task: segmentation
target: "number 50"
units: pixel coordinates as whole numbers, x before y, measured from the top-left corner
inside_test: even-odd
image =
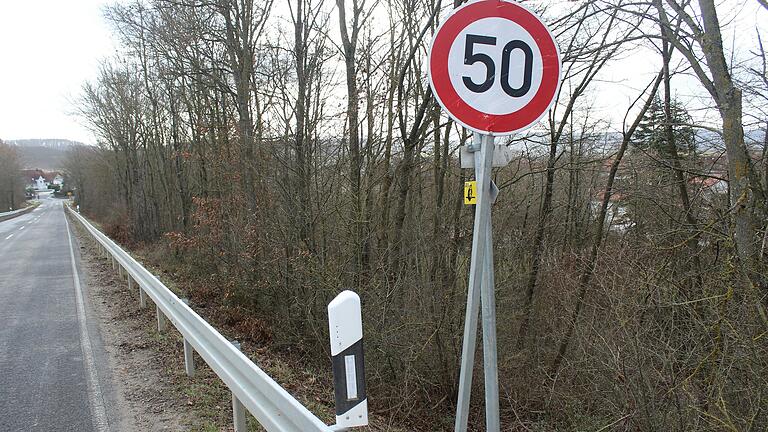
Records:
[[[512,40],[504,46],[502,53],[501,73],[500,80],[503,91],[511,97],[522,97],[530,91],[532,77],[533,55],[531,47],[522,40]],[[478,62],[484,63],[486,70],[486,78],[482,83],[477,84],[468,76],[462,77],[465,86],[471,91],[477,93],[485,92],[493,86],[496,69],[496,65],[491,57],[482,53],[474,53],[474,44],[496,45],[496,37],[468,34],[466,38],[464,60],[464,65],[472,65]],[[519,88],[512,87],[509,82],[510,56],[515,49],[521,50],[525,57],[523,73],[523,82]]]

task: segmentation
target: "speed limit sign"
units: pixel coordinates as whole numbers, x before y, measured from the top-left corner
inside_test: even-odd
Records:
[[[518,4],[501,0],[482,0],[469,3],[455,10],[439,27],[435,35],[429,55],[429,79],[435,96],[440,104],[455,121],[474,131],[496,135],[510,134],[531,127],[545,114],[556,97],[560,82],[561,64],[558,47],[550,31],[535,14]]]
[[[483,363],[485,383],[486,431],[499,432],[500,428],[493,247],[493,233],[491,221],[491,205],[496,199],[498,188],[493,182],[491,172],[494,165],[494,136],[509,134],[531,127],[547,112],[557,95],[560,81],[561,63],[557,45],[551,33],[537,16],[518,4],[502,0],[479,0],[467,4],[455,10],[437,29],[429,54],[428,73],[433,93],[440,104],[456,122],[475,132],[471,145],[464,146],[473,162],[476,179],[465,188],[465,203],[475,205],[475,219],[473,231],[462,354],[458,390],[455,432],[467,432],[479,312],[482,305]]]

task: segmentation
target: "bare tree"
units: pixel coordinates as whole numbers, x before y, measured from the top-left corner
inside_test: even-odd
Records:
[[[736,85],[729,65],[725,57],[720,22],[714,0],[702,0],[698,2],[698,17],[690,5],[672,0],[667,0],[663,3],[659,1],[654,2],[661,25],[666,28],[665,37],[687,60],[695,74],[716,104],[722,119],[722,131],[728,159],[729,193],[733,212],[734,238],[742,269],[748,281],[764,290],[768,290],[768,282],[758,268],[759,241],[756,233],[763,227],[766,214],[766,196],[745,145],[742,118],[742,90]],[[681,19],[677,22],[669,19],[668,7],[675,16]]]
[[[14,147],[0,140],[0,210],[5,211],[20,208],[24,202],[23,197],[23,188],[21,166],[19,155]]]
[[[535,235],[532,246],[531,262],[526,284],[522,320],[518,330],[518,348],[523,347],[527,338],[529,325],[532,318],[534,297],[541,267],[544,247],[545,233],[550,221],[557,163],[562,153],[558,151],[563,134],[578,100],[583,96],[598,74],[619,51],[623,42],[629,39],[637,30],[637,22],[627,28],[621,25],[618,9],[609,10],[607,18],[598,7],[587,3],[573,11],[560,23],[563,33],[574,35],[564,53],[563,82],[574,83],[568,95],[562,90],[558,97],[564,99],[557,104],[563,106],[562,112],[556,106],[549,114],[549,139],[545,186]]]
[[[570,319],[567,323],[565,335],[558,345],[558,350],[551,367],[551,374],[555,376],[558,372],[567,350],[571,342],[575,328],[580,317],[586,296],[595,268],[599,252],[605,233],[606,218],[617,172],[634,133],[643,117],[647,111],[665,75],[662,70],[650,86],[649,92],[643,105],[630,125],[622,131],[622,141],[618,151],[612,162],[606,183],[595,227],[591,248],[578,282],[578,292],[575,305]]]

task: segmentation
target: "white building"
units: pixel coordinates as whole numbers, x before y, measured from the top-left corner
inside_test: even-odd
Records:
[[[34,189],[39,191],[48,189],[45,178],[42,176],[37,177],[39,178],[34,179]]]

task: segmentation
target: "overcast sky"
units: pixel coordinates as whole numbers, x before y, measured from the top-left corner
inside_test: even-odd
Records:
[[[0,139],[38,138],[66,138],[90,143],[94,141],[92,135],[79,124],[76,117],[69,115],[73,110],[71,101],[76,98],[83,83],[95,77],[100,59],[109,56],[113,50],[109,29],[102,17],[101,8],[107,2],[100,0],[1,0],[0,5]]]
[[[62,138],[92,143],[96,140],[72,113],[82,84],[96,76],[100,60],[110,56],[115,51],[111,31],[102,14],[102,8],[113,0],[0,0],[0,139],[46,138]],[[599,91],[591,94],[599,115],[610,116],[619,128],[624,109],[655,72],[658,58],[650,52],[640,53],[636,52],[611,66],[601,78],[613,84],[603,83]],[[768,38],[768,12],[761,8],[756,0],[724,0],[730,7],[721,8],[724,37],[737,42],[730,46],[743,53],[755,46],[755,27],[761,28],[764,38]],[[700,85],[693,79],[678,81],[675,88],[681,98],[698,99],[709,104],[708,98],[701,98]]]

